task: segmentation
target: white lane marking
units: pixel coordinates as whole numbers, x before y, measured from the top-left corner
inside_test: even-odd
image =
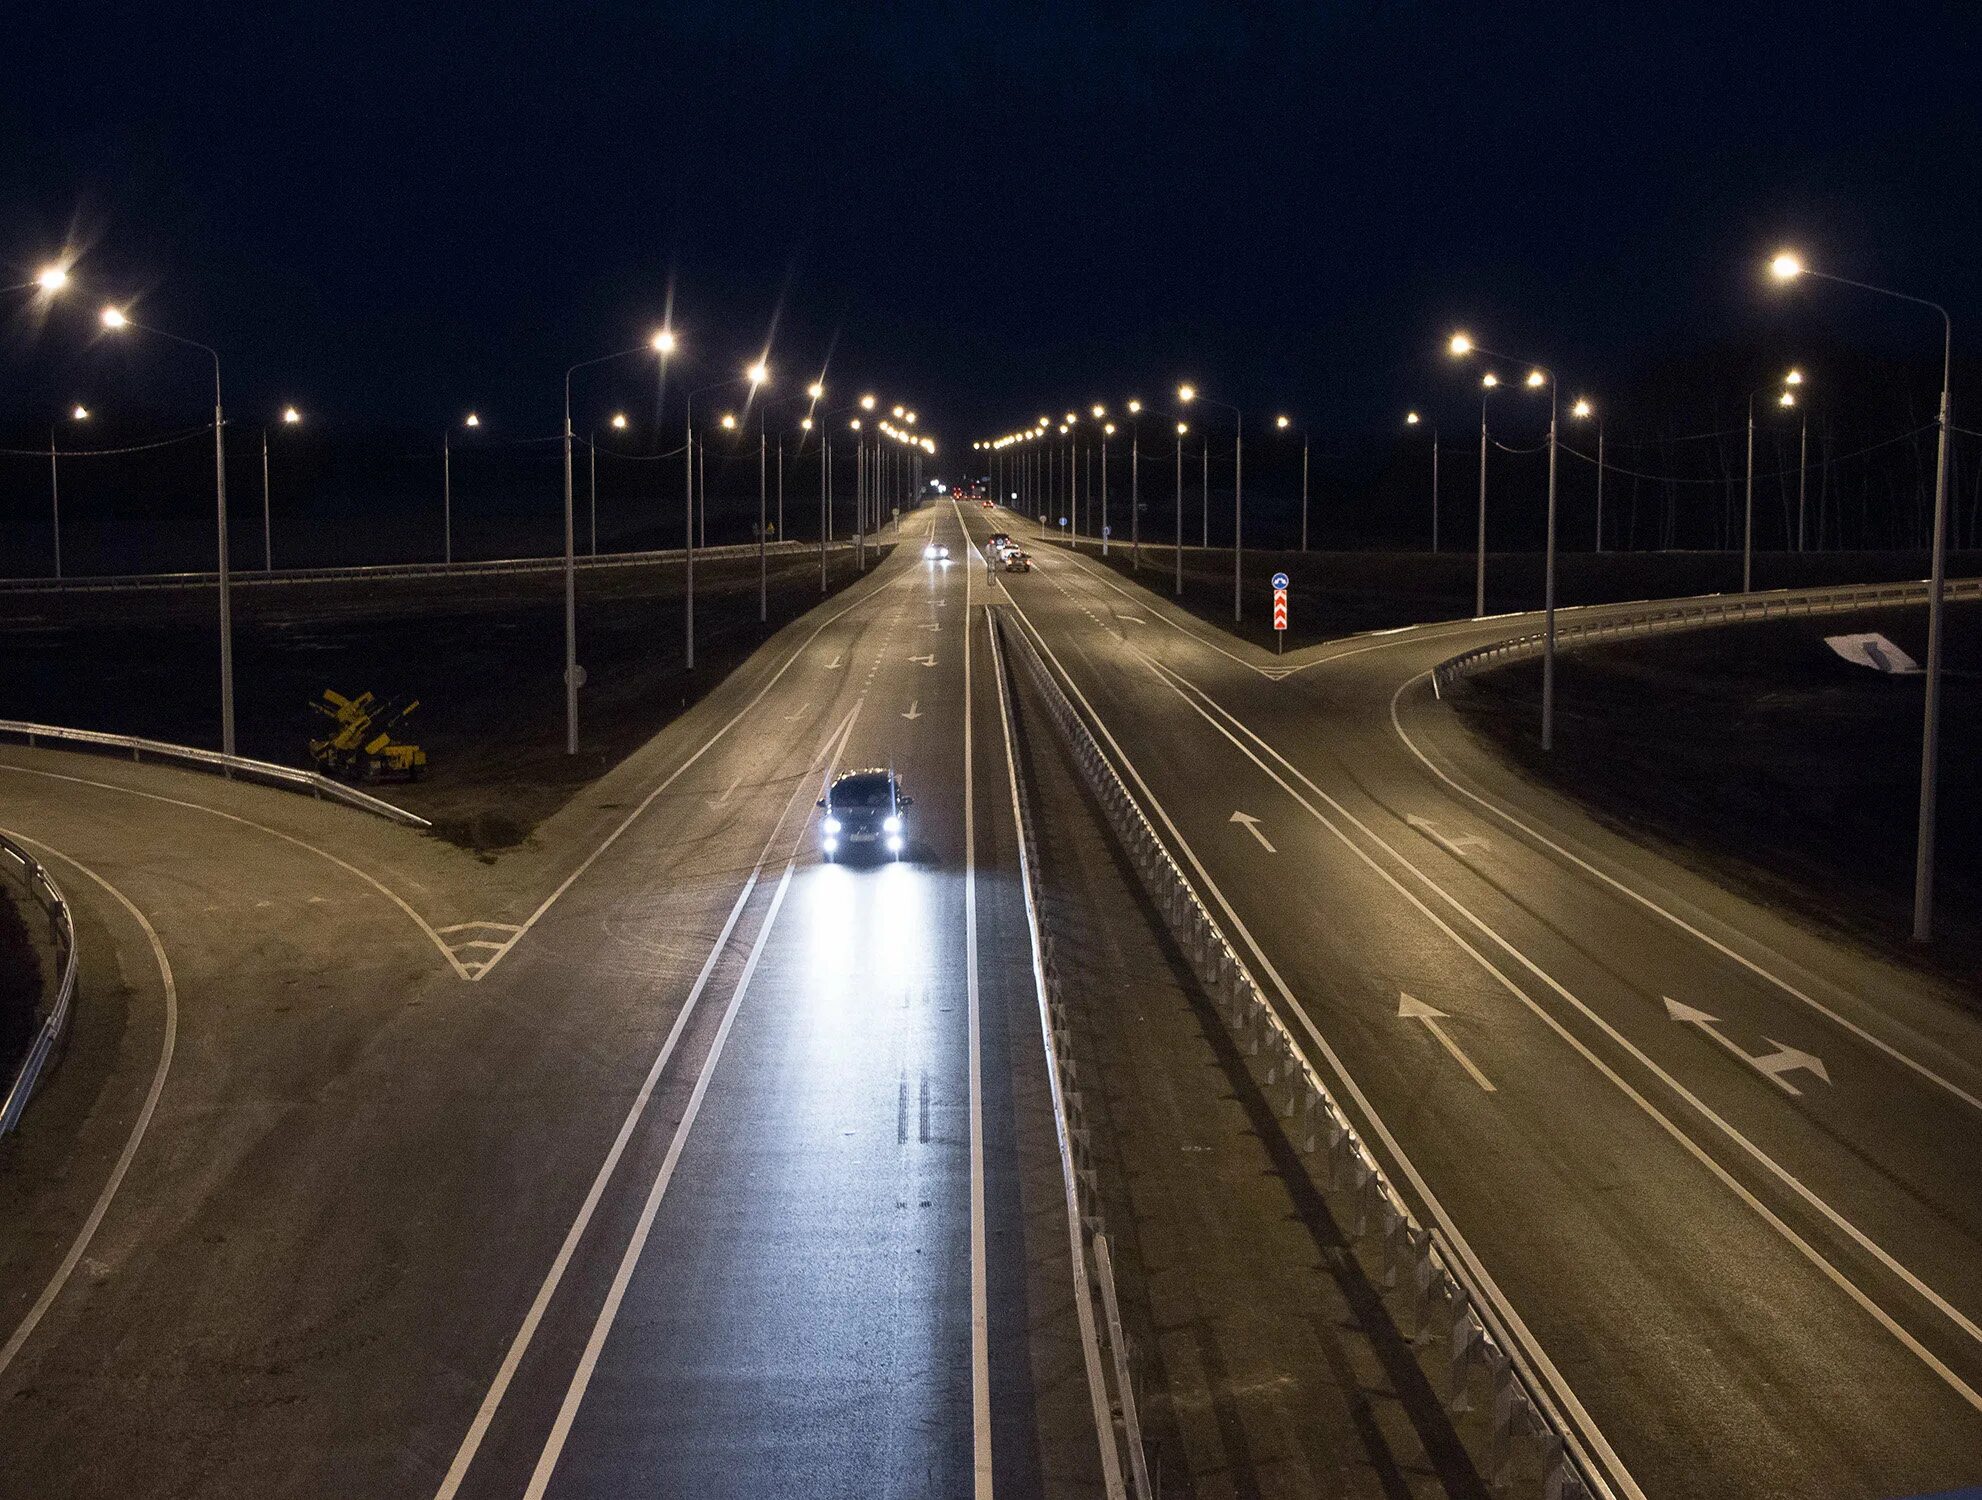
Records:
[[[1259,829],[1259,819],[1246,812],[1235,810],[1228,821],[1243,826],[1268,854],[1277,853],[1277,849]]]
[[[900,714],[904,719],[914,721],[920,717],[919,700],[912,699],[910,709]]]
[[[743,773],[739,772],[732,780],[719,796],[709,800],[709,804],[712,808],[724,805],[729,799],[743,779]]]
[[[1717,1029],[1720,1018],[1667,997],[1663,997],[1669,1018],[1683,1024],[1690,1024],[1706,1034],[1727,1051],[1758,1071],[1792,1096],[1800,1095],[1800,1090],[1781,1075],[1789,1071],[1806,1070],[1828,1085],[1832,1082],[1821,1058],[1770,1038],[1765,1038],[1776,1050],[1772,1053],[1757,1055],[1749,1054]]]
[[[1167,829],[1174,850],[1182,856],[1270,981],[1286,1013],[1296,1018],[1314,1046],[1385,1148],[1478,1286],[1498,1309],[1513,1339],[1518,1341],[1556,1402],[1566,1410],[1578,1436],[1601,1458],[1605,1473],[1617,1480],[1630,1500],[1647,1499],[1573,1390],[1382,1119],[1304,1005],[1300,1001],[1099,714],[1015,599],[1010,601],[1036,643],[1111,750],[1121,771],[1134,782],[1146,805]],[[1474,950],[1427,910],[1425,915],[1470,954]],[[1399,890],[1423,911],[1422,904]]]
[[[987,1217],[982,1112],[981,1026],[976,887],[970,610],[972,605],[969,567],[964,569],[965,621],[963,632],[963,770],[964,774],[966,965],[969,1066],[971,1261],[971,1343],[975,1497],[990,1500],[993,1490],[988,1351]],[[956,517],[961,530],[964,522],[959,508]]]
[[[809,778],[801,777],[765,842],[643,1082],[507,1352],[435,1496],[435,1500],[452,1500],[459,1490],[571,1260],[642,1117],[683,1032],[759,881],[784,821]],[[851,726],[852,713],[830,733],[823,749],[828,759]]]
[[[809,699],[794,712],[783,716],[785,722],[793,722],[802,717],[810,705]]]
[[[43,778],[115,792],[198,812],[247,827],[315,854],[367,884],[398,908],[422,931],[464,980],[472,977],[444,939],[409,903],[375,877],[338,856],[298,837],[247,818],[206,805],[127,787],[49,771],[0,763],[0,771]]]
[[[834,670],[838,669],[842,666],[843,658],[843,653],[836,655],[832,661],[826,665],[826,670]]]
[[[175,980],[160,937],[146,916],[125,894],[90,867],[37,840],[9,831],[17,842],[72,867],[108,893],[129,914],[145,934],[160,976],[164,1002],[164,1028],[160,1052],[146,1097],[109,1176],[59,1266],[0,1351],[0,1375],[4,1373],[60,1295],[94,1237],[147,1132],[168,1074],[176,1046],[178,1007]]]
[[[1448,836],[1440,832],[1434,821],[1417,814],[1408,814],[1405,820],[1407,824],[1443,847],[1454,856],[1463,858],[1468,851],[1474,849],[1484,850],[1490,847],[1485,839],[1477,835]]]
[[[794,873],[797,857],[795,851],[787,860],[764,921],[753,944],[661,1166],[651,1186],[634,1232],[625,1250],[526,1490],[524,1500],[540,1500],[547,1488],[616,1317],[689,1134],[695,1122],[741,1004],[779,914]]]
[[[1404,992],[1400,992],[1398,1017],[1421,1021],[1428,1031],[1465,1070],[1483,1091],[1490,1093],[1495,1092],[1495,1086],[1461,1049],[1438,1022],[1448,1018],[1446,1014]]]
[[[926,668],[932,668],[936,666],[937,658],[931,653],[920,656],[911,656],[907,658],[908,661],[922,665]]]
[[[900,585],[909,574],[877,586],[821,621],[805,639],[798,643],[755,693],[690,755],[642,798],[620,823],[574,868],[521,924],[510,944],[489,961],[475,977],[484,977],[588,869],[631,827],[664,792],[755,708],[824,631],[853,610],[874,602],[877,594]]]
[[[1104,1376],[1084,1243],[1081,1236],[1080,1212],[1063,1089],[1053,1042],[1049,1000],[1044,981],[1042,942],[1025,839],[1017,839],[1020,874],[1019,886],[1025,904],[1032,971],[1061,1165],[1076,1311],[1102,1469],[1105,1496],[1116,1497],[1124,1494],[1111,1405]],[[1009,681],[995,628],[987,612],[987,633],[997,679],[1001,724],[1014,829],[1023,828],[1016,772],[1016,757],[1010,720]]]
[[[1652,912],[1895,1061],[1980,1112],[1982,1099],[1928,1067],[1776,973],[1741,953],[1542,832],[1490,798],[1471,790],[1435,763],[1404,729],[1399,713],[1399,700],[1410,687],[1431,674],[1423,672],[1401,684],[1391,697],[1390,714],[1393,730],[1418,761],[1445,785],[1543,847],[1631,901]]]
[[[1511,960],[1590,1022],[1764,1170],[1809,1205],[1976,1342],[1982,1343],[1982,1329],[1690,1090],[1588,1005],[1342,806],[1201,689],[1145,656],[1144,660],[1166,681],[1173,677],[1257,743],[1293,775]],[[1670,1118],[1387,871],[1341,829],[1178,686],[1171,689],[1239,749],[1352,852],[1462,948],[1505,989],[1561,1037],[1900,1342],[1931,1368],[1971,1407],[1982,1412],[1982,1393],[1978,1393],[1775,1213]]]

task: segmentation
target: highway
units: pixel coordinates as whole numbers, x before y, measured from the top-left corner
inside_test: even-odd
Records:
[[[0,1175],[0,1496],[1026,1495],[1095,1493],[1097,1437],[1068,1306],[1071,1278],[987,614],[1037,641],[1217,914],[1424,1215],[1468,1246],[1629,1495],[1919,1495],[1982,1479],[1982,1199],[1968,1165],[1982,1136],[1982,1036],[1958,998],[1634,843],[1486,757],[1430,693],[1429,667],[1524,620],[1450,623],[1267,656],[1068,551],[1038,543],[1033,574],[987,573],[973,545],[1020,517],[942,504],[904,518],[904,543],[866,579],[793,623],[663,733],[542,825],[532,843],[491,863],[377,818],[187,772],[17,746],[0,750],[0,828],[39,849],[77,903],[85,962],[77,1034]],[[890,765],[915,799],[907,858],[874,866],[822,861],[814,802],[835,770]],[[949,543],[953,565],[922,560],[925,536]]]
[[[1899,1495],[1946,1490],[1982,1475],[1982,1200],[1967,1164],[1982,1144],[1982,1034],[1961,998],[1703,879],[1494,764],[1433,699],[1426,673],[1446,655],[1526,627],[1519,619],[1425,627],[1276,657],[1230,639],[1090,561],[1039,541],[1035,572],[1003,579],[1016,614],[1047,652],[1324,1069],[1356,1101],[1430,1215],[1460,1232],[1631,1479],[1648,1495]],[[1001,512],[997,523],[1026,536],[1034,526]]]
[[[1099,1451],[1086,1387],[1039,1366],[1067,1337],[1042,1317],[1072,1280],[1057,1170],[1037,1076],[1043,1069],[997,697],[987,684],[981,574],[920,559],[923,533],[962,537],[950,509],[915,516],[889,565],[801,621],[539,835],[539,847],[496,868],[379,820],[182,772],[16,749],[0,761],[0,824],[36,842],[84,908],[84,1022],[5,1171],[8,1347],[0,1363],[0,1493],[29,1495],[991,1494],[1087,1482]],[[837,769],[891,764],[915,799],[906,858],[872,867],[819,859],[814,801]]]

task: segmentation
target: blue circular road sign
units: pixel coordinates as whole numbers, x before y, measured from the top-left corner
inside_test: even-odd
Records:
[[[1277,590],[1283,590],[1289,587],[1289,576],[1284,572],[1276,572],[1271,579],[1271,586]]]

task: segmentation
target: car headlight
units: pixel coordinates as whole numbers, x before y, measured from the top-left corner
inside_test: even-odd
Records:
[[[891,814],[884,820],[883,827],[884,831],[890,834],[899,834],[903,826],[901,816]]]
[[[898,854],[902,852],[903,846],[903,840],[898,836],[890,836],[887,841],[887,847],[890,853]]]
[[[834,835],[842,832],[842,823],[837,817],[829,816],[823,820],[822,828],[827,835]]]

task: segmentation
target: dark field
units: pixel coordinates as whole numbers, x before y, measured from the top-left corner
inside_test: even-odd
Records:
[[[1679,845],[1684,862],[1706,861],[1726,879],[1942,970],[1982,993],[1982,756],[1982,607],[1965,602],[1947,608],[1942,706],[1936,943],[1926,952],[1909,943],[1924,679],[1883,675],[1842,661],[1824,644],[1824,636],[1879,630],[1920,661],[1925,659],[1926,607],[1739,625],[1568,651],[1557,657],[1556,748],[1545,757],[1538,744],[1539,660],[1472,677],[1450,700],[1474,731],[1541,781],[1565,788],[1618,827]]]
[[[439,833],[467,847],[494,851],[514,844],[582,787],[643,743],[756,649],[769,635],[822,599],[816,554],[770,559],[768,623],[759,625],[756,558],[699,559],[696,566],[696,670],[683,669],[682,569],[674,562],[578,575],[578,656],[589,677],[580,695],[581,753],[564,754],[562,576],[556,572],[494,577],[257,586],[234,589],[237,750],[246,756],[307,767],[306,741],[330,724],[308,708],[325,688],[421,700],[400,736],[422,744],[431,759],[425,780],[379,786],[382,795],[433,820]],[[216,596],[212,590],[0,596],[0,717],[112,731],[217,749],[219,717]],[[830,553],[828,582],[834,592],[860,577],[852,552]],[[869,549],[870,570],[885,553]]]
[[[1236,628],[1232,622],[1233,579],[1231,551],[1185,549],[1183,607],[1211,623],[1272,650],[1270,578],[1278,570],[1290,575],[1288,650],[1368,630],[1473,616],[1475,563],[1471,552],[1251,552],[1245,554],[1242,599],[1244,618]],[[1558,555],[1558,605],[1565,606],[1687,596],[1740,589],[1740,555],[1714,552],[1564,553]],[[1757,553],[1754,580],[1759,589],[1925,578],[1928,558],[1916,553]],[[1543,604],[1544,558],[1532,553],[1488,554],[1486,606],[1489,615],[1538,608]],[[1174,575],[1174,550],[1144,543],[1139,582],[1168,596]],[[1982,569],[1982,554],[1952,554],[1949,575],[1966,576]],[[1108,564],[1126,575],[1131,571],[1130,549],[1119,541],[1111,542]],[[1015,534],[1034,551],[1054,544],[1037,540],[1037,528],[1027,524]],[[1082,540],[1080,551],[1099,561],[1099,544]]]

